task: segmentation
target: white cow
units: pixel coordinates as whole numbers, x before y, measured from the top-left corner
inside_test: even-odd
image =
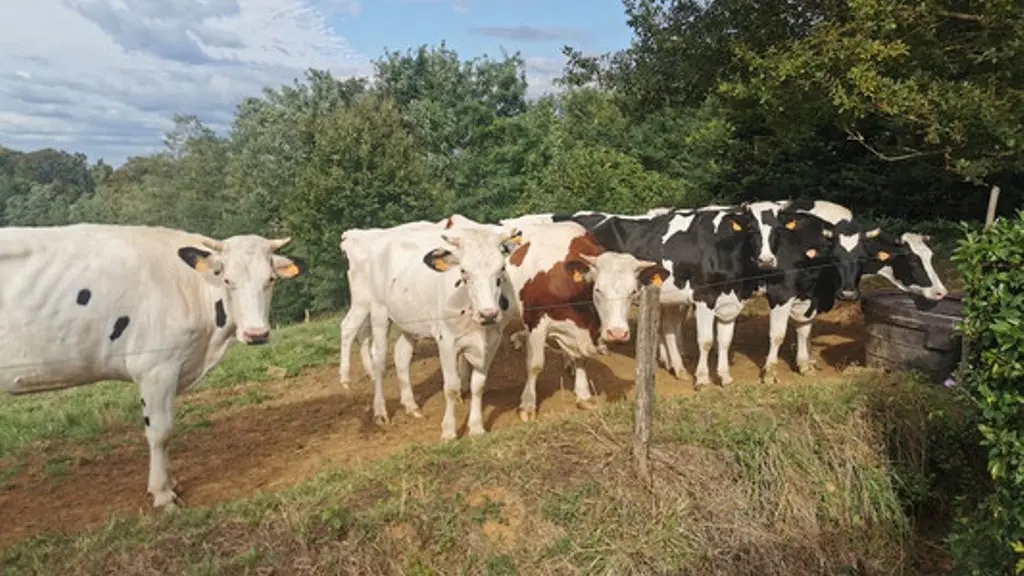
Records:
[[[442,424],[442,441],[456,438],[455,405],[461,402],[459,363],[464,362],[471,368],[470,385],[472,396],[468,425],[471,436],[484,433],[482,414],[482,394],[488,372],[502,334],[512,314],[506,313],[514,301],[505,268],[505,258],[518,244],[511,233],[500,234],[485,226],[464,226],[441,231],[432,229],[407,231],[384,235],[374,241],[373,266],[369,267],[370,321],[372,333],[372,368],[374,384],[373,416],[379,424],[388,421],[383,395],[383,379],[390,321],[400,330],[395,347],[396,365],[407,365],[417,339],[432,338],[437,342],[444,381],[446,408]],[[407,410],[414,406],[407,369],[403,375],[400,367],[399,378]]]
[[[190,389],[217,365],[234,339],[250,345],[267,343],[270,333],[268,318],[275,281],[302,273],[304,263],[274,253],[291,239],[270,240],[256,235],[235,236],[222,241],[183,231],[159,227],[78,224],[64,227],[0,228],[0,354],[0,389],[13,394],[40,392],[110,380],[129,381],[139,384],[150,457],[148,488],[155,507],[175,508],[178,498],[171,475],[167,444],[172,430],[175,396]]]

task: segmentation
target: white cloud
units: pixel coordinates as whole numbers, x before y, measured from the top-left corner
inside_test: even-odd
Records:
[[[561,92],[563,88],[554,84],[554,80],[561,76],[566,60],[563,55],[556,58],[540,57],[526,57],[527,95],[527,99],[534,99],[544,95]]]
[[[158,149],[174,113],[195,113],[214,128],[223,131],[231,121],[235,105],[244,97],[258,95],[263,87],[289,83],[310,67],[328,69],[340,76],[369,74],[373,69],[368,59],[352,50],[347,41],[328,25],[327,13],[358,17],[360,3],[350,0],[35,0],[28,2],[0,2],[0,144],[26,149],[51,146],[86,152],[93,161],[101,156],[117,164],[127,155],[142,154]]]

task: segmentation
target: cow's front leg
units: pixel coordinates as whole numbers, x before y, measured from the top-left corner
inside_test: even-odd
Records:
[[[438,342],[439,361],[441,365],[445,403],[445,408],[441,426],[441,441],[450,441],[457,438],[456,406],[461,403],[461,380],[458,369],[458,356],[451,342],[451,338],[446,338]]]
[[[394,362],[400,388],[400,400],[407,414],[415,418],[424,418],[415,399],[412,388],[410,374],[410,368],[415,346],[414,341],[405,334],[400,334],[394,346]]]
[[[793,299],[771,307],[769,329],[770,345],[769,350],[762,373],[762,382],[770,384],[778,384],[777,368],[779,351],[785,339],[789,317],[792,309]]]
[[[173,509],[183,503],[175,490],[175,483],[171,476],[168,450],[167,446],[173,429],[174,403],[178,382],[179,369],[175,368],[158,371],[142,379],[140,388],[142,400],[145,431],[150,451],[150,463],[148,485],[148,492],[153,498],[154,508]]]
[[[695,389],[711,383],[709,372],[709,355],[713,344],[715,316],[712,310],[703,302],[697,302],[696,307],[696,328],[699,353],[698,363],[695,373]]]
[[[467,357],[463,354],[459,354],[459,363],[460,391],[460,395],[458,401],[460,405],[463,403],[463,396],[471,391],[471,381],[472,367]]]
[[[574,390],[576,398],[576,407],[583,410],[591,410],[597,406],[593,398],[589,380],[586,373],[584,365],[584,359],[580,358],[570,359],[574,373]]]
[[[524,422],[535,420],[537,408],[536,397],[536,385],[537,379],[545,364],[545,342],[547,337],[546,324],[542,323],[529,332],[527,336],[526,367],[527,379],[522,392],[519,413],[520,419]]]
[[[815,362],[810,353],[810,341],[812,325],[815,313],[807,314],[808,308],[813,304],[809,301],[799,301],[794,304],[790,318],[796,323],[795,329],[797,346],[796,359],[797,368],[801,375],[810,376],[817,374]]]
[[[730,371],[729,353],[734,334],[735,326],[735,320],[729,321],[720,320],[716,323],[718,354],[717,373],[723,386],[729,386],[733,381]]]

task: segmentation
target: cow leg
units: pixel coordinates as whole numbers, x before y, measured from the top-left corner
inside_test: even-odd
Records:
[[[668,364],[667,368],[676,378],[683,379],[684,369],[680,351],[680,341],[676,338],[681,332],[679,327],[683,321],[680,306],[673,305],[661,307],[661,340],[663,341]]]
[[[717,334],[716,338],[718,349],[718,354],[717,373],[723,386],[729,386],[733,381],[730,371],[729,353],[735,329],[735,320],[729,321],[725,321],[719,320],[716,324]]]
[[[696,326],[699,355],[695,376],[695,389],[711,383],[709,372],[709,355],[713,344],[715,319],[714,312],[703,302],[697,302],[696,307]]]
[[[543,369],[545,362],[545,343],[547,336],[546,324],[541,324],[528,333],[527,340],[526,362],[527,378],[521,397],[519,412],[520,419],[524,422],[535,420],[537,407],[536,398],[536,382],[539,374]]]
[[[483,424],[482,407],[482,398],[486,382],[487,373],[486,368],[480,369],[474,367],[471,372],[470,383],[471,392],[470,409],[468,420],[468,434],[471,436],[478,436],[485,433],[485,429]]]
[[[365,330],[365,325],[369,315],[369,307],[364,303],[354,303],[340,323],[340,346],[339,379],[343,387],[349,389],[351,380],[350,358],[352,342]],[[363,338],[360,338],[360,353],[363,358],[363,365],[369,375],[371,374],[368,349],[364,354]]]
[[[172,509],[182,502],[174,490],[175,486],[170,473],[170,463],[167,447],[173,427],[174,403],[178,382],[178,369],[173,369],[152,375],[142,380],[140,388],[142,395],[145,431],[150,451],[150,464],[148,484],[148,492],[153,498],[153,506],[157,508]]]
[[[364,322],[360,329],[357,337],[357,341],[359,345],[360,358],[366,375],[371,377],[373,368],[372,360],[373,356],[372,344],[372,333],[369,322]]]
[[[463,395],[471,391],[471,377],[473,368],[464,353],[459,356],[459,367],[460,385],[461,387],[458,401],[461,405],[462,401]]]
[[[772,307],[770,313],[770,322],[769,327],[770,345],[769,350],[762,373],[762,383],[778,384],[778,377],[776,371],[779,351],[785,339],[789,319],[793,303],[792,299],[784,303]]]
[[[583,410],[590,410],[596,407],[592,394],[590,384],[585,369],[583,358],[575,358],[571,360],[574,373],[574,390],[576,397],[576,407]]]
[[[810,301],[797,301],[792,307],[790,318],[794,321],[797,347],[796,360],[798,371],[805,376],[811,376],[817,373],[814,359],[810,356],[810,340],[812,325],[815,313],[808,318],[806,313],[811,303]]]
[[[415,346],[414,341],[405,334],[400,334],[394,346],[394,362],[400,387],[400,400],[407,414],[415,418],[424,418],[416,402],[411,385],[410,368]]]
[[[373,365],[374,396],[373,403],[374,422],[379,425],[384,425],[390,422],[384,397],[384,373],[386,364],[388,340],[389,318],[385,307],[375,304],[371,309],[371,320],[373,347],[372,361]]]
[[[441,441],[449,441],[457,438],[456,406],[461,403],[461,380],[458,368],[458,359],[453,345],[449,342],[451,338],[438,342],[439,360],[441,365],[445,403],[445,409],[442,421]]]

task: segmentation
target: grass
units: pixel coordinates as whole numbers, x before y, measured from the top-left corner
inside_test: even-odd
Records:
[[[934,439],[965,426],[957,394],[901,376],[882,378],[871,372],[853,379],[829,383],[711,389],[689,398],[657,402],[653,446],[654,485],[648,490],[634,478],[629,455],[633,408],[626,402],[596,412],[506,429],[445,445],[411,447],[394,457],[358,468],[328,470],[294,489],[204,508],[110,520],[104,527],[84,533],[41,535],[5,551],[0,561],[5,573],[188,574],[310,573],[315,574],[880,574],[920,573],[913,547],[916,509],[932,507],[933,493],[915,487],[935,485]]]
[[[107,432],[127,427],[141,427],[142,414],[136,384],[122,382],[104,382],[51,393],[20,396],[0,395],[0,465],[15,465],[28,449],[39,449],[38,443],[60,438],[76,441],[87,441]],[[221,362],[196,388],[231,388],[247,382],[269,381],[279,378],[282,368],[286,375],[294,376],[304,368],[323,365],[337,360],[339,317],[330,317],[313,322],[288,326],[275,331],[269,344],[259,347],[249,347],[233,344]],[[202,424],[202,417],[216,407],[184,405],[177,416],[177,423],[185,427]],[[257,386],[251,386],[229,401],[239,405],[258,404],[266,398],[266,391]]]

